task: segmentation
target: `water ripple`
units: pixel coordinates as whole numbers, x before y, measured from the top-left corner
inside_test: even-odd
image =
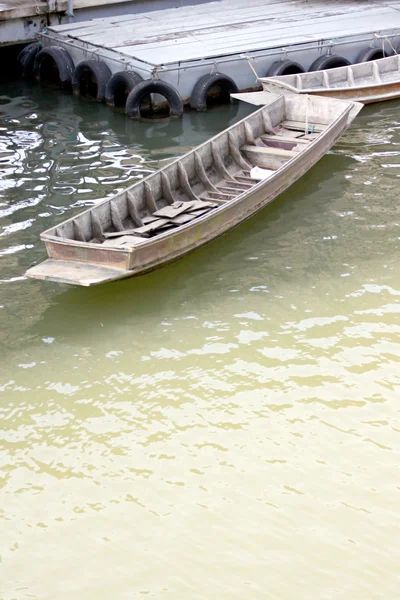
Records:
[[[259,216],[189,257],[153,274],[96,289],[73,289],[24,279],[25,268],[45,255],[38,233],[152,171],[158,164],[151,161],[183,152],[237,118],[239,113],[192,114],[177,124],[137,124],[107,110],[52,91],[44,98],[36,87],[18,83],[2,88],[0,140],[0,259],[2,268],[0,291],[0,420],[1,561],[0,594],[1,598],[138,598],[144,595],[165,600],[181,598],[230,600],[276,598],[393,599],[398,592],[398,471],[400,442],[398,425],[400,304],[399,221],[396,183],[400,137],[397,102],[364,109],[350,131],[316,167]]]

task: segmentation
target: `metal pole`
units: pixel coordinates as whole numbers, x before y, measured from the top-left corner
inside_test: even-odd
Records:
[[[68,0],[67,11],[68,21],[71,22],[72,22],[74,18],[73,5],[73,0]]]

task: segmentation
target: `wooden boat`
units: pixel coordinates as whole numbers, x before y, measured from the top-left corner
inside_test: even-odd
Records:
[[[276,94],[313,94],[333,98],[356,101],[365,104],[400,98],[400,54],[389,57],[362,63],[320,71],[266,78],[260,78],[264,90]]]
[[[228,231],[261,209],[299,178],[326,153],[349,126],[361,108],[362,104],[325,99],[309,96],[277,96],[266,93],[269,103],[236,124],[162,169],[114,196],[42,233],[40,238],[45,242],[49,258],[28,270],[26,274],[32,278],[86,286],[117,280],[150,271],[177,259]]]

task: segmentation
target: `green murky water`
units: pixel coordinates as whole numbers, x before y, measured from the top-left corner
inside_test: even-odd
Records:
[[[206,115],[187,114],[180,123],[135,124],[103,107],[17,82],[0,88],[0,126],[0,419],[0,599],[119,600],[147,597],[165,600],[319,599],[364,600],[399,596],[400,328],[400,104],[394,102],[365,108],[349,131],[325,158],[276,202],[241,227],[185,259],[146,276],[92,289],[76,289],[26,280],[22,273],[45,254],[38,233],[158,167],[154,161],[182,153],[247,114],[245,107],[225,109]]]

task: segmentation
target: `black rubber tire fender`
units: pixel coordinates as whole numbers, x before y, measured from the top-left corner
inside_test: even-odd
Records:
[[[190,105],[192,109],[199,111],[207,111],[207,99],[210,89],[217,84],[221,84],[225,86],[227,91],[229,94],[238,92],[238,87],[232,78],[225,74],[217,72],[218,73],[209,74],[205,75],[198,80],[193,89],[190,99]]]
[[[361,51],[357,57],[356,63],[366,62],[379,59],[390,56],[393,52],[385,52],[380,48],[373,48],[369,47]]]
[[[21,72],[23,77],[33,77],[35,58],[39,50],[39,42],[32,42],[23,48],[19,54],[17,60],[21,67]]]
[[[272,64],[265,77],[270,77],[277,76],[304,73],[305,69],[298,63],[294,61],[288,60],[284,60],[282,61],[277,61]]]
[[[57,46],[50,46],[39,51],[35,58],[34,67],[35,76],[38,81],[41,81],[41,69],[44,60],[48,58],[52,59],[57,68],[59,77],[59,87],[64,90],[70,89],[72,76],[74,68],[74,63],[69,53],[63,47]]]
[[[181,117],[183,114],[183,101],[179,93],[172,85],[160,80],[150,80],[152,79],[142,81],[133,88],[127,98],[125,110],[127,116],[134,119],[140,119],[140,105],[143,98],[153,93],[162,95],[168,102],[170,109],[169,117]]]
[[[137,73],[133,71],[121,71],[112,75],[107,84],[105,94],[105,101],[108,106],[114,107],[115,105],[116,93],[119,88],[124,88],[129,94],[135,86],[143,81],[143,78]]]
[[[74,95],[87,95],[82,93],[81,88],[82,79],[89,73],[97,88],[95,95],[92,96],[88,94],[89,97],[93,97],[99,103],[104,101],[105,97],[107,83],[108,83],[112,75],[110,70],[106,63],[102,61],[90,60],[79,62],[75,69],[72,78],[72,87]]]
[[[308,72],[335,68],[340,67],[351,65],[351,62],[345,58],[337,55],[324,55],[315,60],[311,65]]]

